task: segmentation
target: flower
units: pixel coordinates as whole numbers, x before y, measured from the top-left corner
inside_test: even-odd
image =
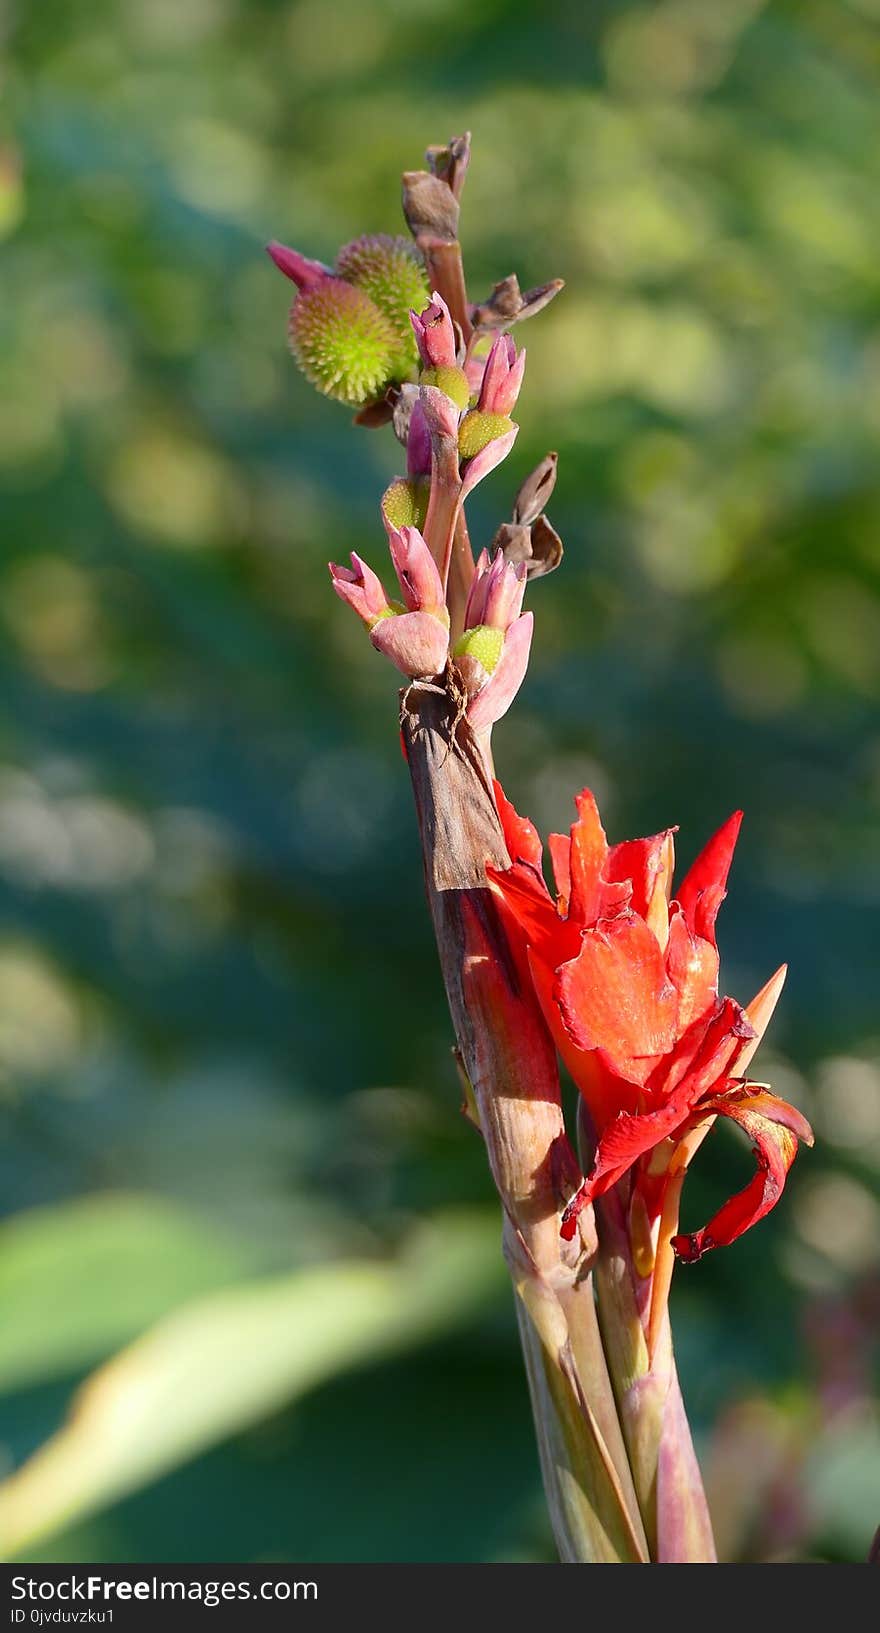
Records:
[[[352,551],[350,569],[331,563],[329,568],[335,591],[358,614],[368,630],[372,644],[410,678],[426,678],[440,673],[446,662],[449,645],[449,620],[440,575],[422,534],[415,526],[388,527],[389,547],[404,603],[389,602],[378,576]]]
[[[426,307],[421,313],[410,311],[410,320],[423,366],[428,369],[441,368],[455,369],[457,365],[457,343],[453,321],[446,301],[435,291]]]
[[[468,720],[475,730],[484,730],[503,716],[521,686],[528,664],[533,626],[533,613],[521,613],[527,575],[524,564],[508,564],[499,549],[490,565],[488,552],[483,550],[478,560],[465,611],[465,631],[452,649],[461,680],[470,699],[467,708]]]
[[[667,1195],[675,1195],[675,1216],[667,1233],[680,1260],[693,1261],[715,1246],[730,1243],[765,1215],[779,1198],[800,1140],[812,1145],[812,1131],[801,1113],[744,1075],[773,1011],[786,974],[783,966],[746,1009],[718,992],[719,958],[714,930],[742,817],[738,811],[717,831],[673,894],[674,829],[609,847],[592,793],[585,789],[576,800],[578,816],[568,836],[550,835],[549,846],[557,893],[554,901],[541,874],[542,844],[532,824],[519,817],[497,786],[497,801],[512,865],[507,871],[491,870],[491,881],[517,933],[526,944],[531,977],[548,1026],[586,1105],[596,1138],[593,1162],[580,1191],[563,1214],[563,1236],[573,1236],[577,1211],[630,1173],[652,1229],[661,1217]],[[719,1210],[701,1231],[676,1235],[678,1189],[691,1156],[718,1114],[735,1120],[751,1138],[757,1171],[750,1183]]]
[[[508,417],[516,403],[521,387],[525,368],[526,354],[524,348],[518,355],[512,336],[503,333],[495,339],[487,358],[478,400],[478,410]]]
[[[458,433],[463,495],[469,493],[477,483],[505,458],[516,438],[518,427],[509,417],[521,389],[526,357],[525,350],[517,354],[513,340],[507,334],[496,336],[484,366],[476,406],[464,414]]]

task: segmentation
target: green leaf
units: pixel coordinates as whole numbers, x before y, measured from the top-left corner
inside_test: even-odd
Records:
[[[178,1206],[154,1197],[119,1193],[27,1212],[0,1227],[0,1393],[77,1372],[90,1367],[179,1303],[234,1281],[253,1268],[244,1249],[212,1224]]]
[[[7,1558],[156,1478],[215,1443],[253,1423],[346,1368],[411,1347],[468,1319],[503,1281],[497,1221],[482,1214],[456,1214],[419,1227],[401,1260],[394,1262],[349,1261],[333,1263],[231,1289],[178,1310],[92,1375],[77,1395],[68,1422],[0,1489],[0,1551]]]

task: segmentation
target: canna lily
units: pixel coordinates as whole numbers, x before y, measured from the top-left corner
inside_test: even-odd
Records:
[[[812,1145],[812,1131],[801,1113],[744,1075],[772,1014],[786,974],[783,966],[746,1008],[718,993],[719,958],[714,929],[742,817],[737,811],[711,839],[673,895],[674,830],[609,847],[592,793],[582,791],[570,837],[550,835],[549,846],[557,893],[554,901],[541,874],[542,842],[531,823],[519,817],[496,784],[496,796],[512,867],[491,872],[491,883],[526,947],[533,985],[556,1045],[583,1097],[595,1139],[594,1161],[583,1185],[563,1214],[562,1235],[573,1237],[577,1212],[631,1172],[648,1241],[663,1238],[683,1261],[694,1261],[711,1248],[731,1242],[770,1211],[780,1196],[800,1140]],[[725,1203],[704,1228],[688,1235],[676,1234],[679,1191],[689,1160],[718,1114],[737,1122],[751,1138],[757,1171],[746,1188]]]
[[[525,566],[506,562],[502,551],[498,550],[491,564],[487,550],[483,550],[478,558],[465,612],[465,630],[452,649],[459,675],[468,696],[467,717],[474,730],[484,731],[505,714],[521,686],[528,665],[534,621],[532,613],[522,611],[527,576]]]
[[[432,677],[444,668],[449,648],[449,621],[440,574],[420,531],[414,525],[397,528],[386,524],[391,557],[401,591],[402,603],[389,601],[379,578],[355,552],[351,552],[351,569],[332,563],[328,564],[335,592],[356,612],[368,630],[372,644],[409,678]]]

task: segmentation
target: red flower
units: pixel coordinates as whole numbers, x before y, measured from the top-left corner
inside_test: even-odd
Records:
[[[585,790],[577,799],[578,818],[567,837],[551,834],[549,844],[557,891],[555,901],[543,880],[541,840],[531,823],[519,817],[496,784],[496,797],[512,865],[507,871],[491,870],[491,881],[526,948],[534,987],[555,1043],[585,1102],[595,1131],[595,1158],[584,1185],[563,1214],[562,1235],[571,1237],[580,1207],[599,1197],[631,1170],[656,1242],[657,1226],[683,1261],[695,1260],[712,1247],[731,1242],[770,1210],[779,1198],[800,1139],[812,1145],[812,1132],[802,1114],[744,1075],[772,1014],[785,977],[784,965],[746,1008],[718,994],[719,959],[714,930],[742,817],[738,811],[711,839],[673,895],[674,830],[609,847],[592,793]],[[677,1236],[677,1202],[685,1167],[719,1113],[739,1123],[752,1139],[757,1172],[747,1187],[729,1200],[700,1232]]]

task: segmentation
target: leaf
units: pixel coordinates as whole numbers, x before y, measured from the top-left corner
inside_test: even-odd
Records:
[[[348,1261],[328,1264],[231,1289],[177,1310],[90,1377],[76,1397],[67,1424],[0,1487],[0,1552],[8,1559],[56,1531],[155,1479],[210,1446],[239,1431],[349,1367],[411,1347],[469,1318],[503,1279],[496,1221],[480,1214],[457,1214],[420,1227],[403,1257],[395,1262]]]
[[[85,1370],[180,1302],[236,1280],[251,1268],[244,1250],[210,1222],[160,1199],[120,1192],[29,1211],[0,1226],[0,1392]]]

